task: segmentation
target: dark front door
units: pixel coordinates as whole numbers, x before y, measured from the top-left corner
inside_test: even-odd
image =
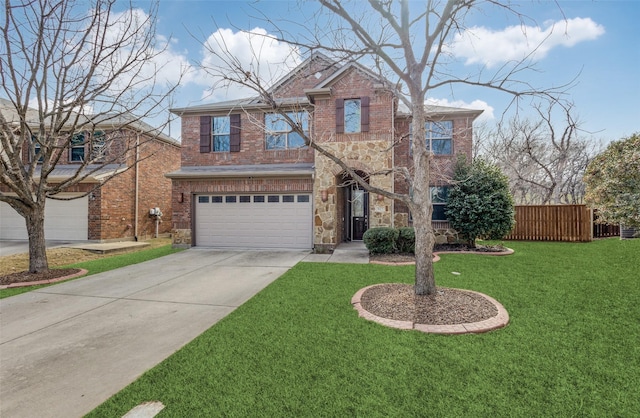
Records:
[[[350,189],[350,197],[349,201],[351,222],[351,240],[362,240],[364,232],[368,229],[368,192],[353,184]]]

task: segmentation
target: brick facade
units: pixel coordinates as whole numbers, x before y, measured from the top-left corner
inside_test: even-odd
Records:
[[[94,180],[77,184],[66,188],[63,192],[80,192],[88,194],[88,240],[97,241],[108,241],[144,239],[154,237],[156,231],[155,218],[149,216],[149,208],[159,207],[163,214],[158,230],[159,234],[171,233],[172,203],[171,180],[163,175],[180,167],[180,145],[176,142],[154,138],[143,134],[137,135],[128,129],[108,132],[115,140],[109,144],[108,155],[124,156],[113,161],[122,164],[121,170],[130,167],[102,184]],[[58,167],[64,166],[68,168],[79,167],[80,163],[70,160],[70,150],[63,150]],[[138,157],[139,162],[135,164],[136,157],[135,142],[139,141]],[[85,155],[89,155],[89,145],[85,145]],[[28,151],[25,147],[22,155],[28,158]],[[136,194],[137,198],[138,213],[136,226]],[[3,192],[9,191],[6,187],[2,187]]]
[[[304,148],[274,151],[265,149],[264,111],[256,105],[250,107],[239,103],[226,106],[214,105],[172,110],[182,118],[182,141],[181,174],[169,174],[173,181],[173,226],[177,244],[189,246],[193,220],[193,196],[199,193],[235,193],[296,191],[313,193],[313,213],[314,247],[318,250],[330,250],[346,238],[344,221],[347,195],[344,172],[337,164],[311,148]],[[310,112],[310,135],[313,141],[329,151],[368,178],[371,185],[387,190],[407,193],[407,184],[390,170],[395,166],[411,167],[412,161],[409,149],[409,131],[410,117],[398,111],[398,100],[389,89],[384,88],[384,83],[365,68],[356,64],[340,66],[320,55],[314,55],[274,87],[274,97],[285,99],[296,99],[299,103],[291,110],[306,109]],[[471,124],[480,112],[451,109],[439,108],[439,113],[428,113],[435,120],[453,120],[453,155],[434,156],[434,168],[437,172],[432,185],[447,185],[458,155],[463,154],[470,160],[472,148]],[[201,117],[222,116],[240,113],[240,152],[201,152],[200,143]],[[313,175],[305,178],[262,178],[259,173],[252,177],[217,178],[220,174],[183,177],[186,173],[194,173],[193,168],[212,168],[230,166],[248,166],[257,167],[275,164],[292,164],[313,163]],[[369,194],[367,227],[407,225],[410,220],[406,207],[381,196]],[[337,100],[360,99],[363,107],[368,103],[368,116],[365,129],[357,133],[342,133],[337,127]]]

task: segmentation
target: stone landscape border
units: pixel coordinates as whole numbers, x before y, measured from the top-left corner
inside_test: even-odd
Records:
[[[440,254],[474,254],[479,255],[502,256],[510,255],[514,254],[514,250],[509,248],[505,247],[505,251],[495,252],[497,251],[439,251],[433,253],[433,262],[436,262],[440,260]],[[413,265],[416,263],[414,261],[400,262],[391,262],[377,261],[373,260],[375,261],[370,261],[371,264],[388,265],[395,265],[399,266],[406,265]]]
[[[475,294],[484,298],[495,306],[498,311],[497,315],[486,320],[470,323],[466,323],[450,325],[437,325],[421,324],[410,321],[394,320],[377,316],[371,313],[362,307],[361,300],[363,294],[369,289],[384,284],[377,284],[360,289],[352,298],[351,303],[358,312],[359,317],[375,322],[388,327],[406,330],[415,330],[427,333],[444,334],[452,335],[456,334],[483,333],[505,327],[509,322],[509,315],[505,308],[496,300],[482,293],[464,289],[458,289]]]
[[[79,271],[73,274],[53,279],[35,281],[27,282],[18,282],[7,285],[1,285],[0,290],[4,289],[13,288],[32,286],[38,285],[51,284],[78,277],[82,276],[88,273],[88,270],[84,269],[78,269]]]

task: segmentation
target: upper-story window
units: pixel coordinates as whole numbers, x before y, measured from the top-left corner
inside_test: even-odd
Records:
[[[91,134],[87,132],[76,133],[72,135],[69,148],[70,152],[70,156],[69,158],[70,162],[81,162],[85,161],[86,155],[87,144],[89,144],[90,153],[89,154],[91,160],[98,161],[102,160],[106,154],[106,139],[104,131],[96,131]]]
[[[43,161],[43,155],[39,155],[41,154],[41,144],[39,139],[37,135],[32,135],[31,139],[32,141],[34,152],[34,156],[37,163],[42,163]]]
[[[98,161],[103,160],[107,153],[107,147],[106,136],[103,131],[96,131],[92,134],[91,147],[91,156],[92,160]]]
[[[361,99],[350,99],[344,101],[344,133],[354,133],[361,132]]]
[[[435,155],[449,155],[453,154],[453,121],[427,121],[425,124],[425,129],[426,147],[427,151],[432,150]],[[410,149],[412,154],[413,145],[412,123],[409,126]]]
[[[305,146],[305,140],[303,136],[293,128],[283,115],[268,112],[265,116],[265,148],[268,150],[273,150],[295,148],[300,148]],[[300,112],[287,112],[286,115],[300,128],[308,138],[309,133],[309,115],[305,110]]]
[[[224,116],[220,117],[212,117],[212,126],[213,152],[228,152],[230,149],[230,120],[229,116]]]
[[[84,161],[85,157],[85,146],[86,140],[85,142],[86,134],[84,133],[77,133],[72,135],[70,142],[70,162],[80,162]]]
[[[346,99],[336,99],[336,133],[350,133],[369,132],[369,106],[370,102],[369,97],[365,97]]]
[[[239,114],[233,114],[226,116],[202,116],[199,118],[200,126],[200,153],[219,152],[239,152],[241,147],[240,140],[241,133],[240,128],[241,119]]]
[[[426,146],[427,150],[431,150],[436,155],[451,155],[453,152],[453,121],[431,121],[425,123],[426,139]]]

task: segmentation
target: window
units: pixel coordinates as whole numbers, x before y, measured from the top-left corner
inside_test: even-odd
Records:
[[[428,121],[425,124],[426,150],[432,149],[435,155],[449,155],[453,154],[453,141],[452,137],[453,129],[453,121],[440,121],[436,122],[432,121]],[[410,153],[412,153],[412,145],[413,141],[412,130],[412,124],[409,124]]]
[[[279,203],[280,201],[280,196],[276,195],[272,195],[268,196],[268,202],[271,203]]]
[[[335,103],[336,133],[350,133],[369,132],[369,109],[370,99],[367,95],[363,97],[348,99],[336,99]]]
[[[425,124],[426,138],[426,144],[427,150],[432,150],[435,155],[451,155],[453,152],[453,142],[452,138],[453,130],[453,121],[439,121],[437,122],[428,122]]]
[[[212,196],[211,201],[213,203],[223,203],[223,197],[221,196]]]
[[[270,150],[300,148],[305,146],[304,137],[294,130],[282,114],[269,113],[265,115],[265,126],[266,136],[265,149]],[[303,112],[288,112],[286,115],[300,127],[307,137],[309,134],[309,114],[304,110]]]
[[[298,195],[297,198],[297,202],[300,203],[305,203],[309,202],[309,195]]]
[[[200,153],[219,152],[240,152],[240,122],[241,124],[240,114],[232,114],[227,116],[214,117],[210,116],[200,116]]]
[[[236,203],[237,199],[236,196],[226,196],[225,199],[225,203]]]
[[[286,195],[282,196],[282,202],[285,203],[290,203],[294,202],[294,196],[292,195]]]
[[[448,198],[449,186],[437,186],[435,187],[430,187],[431,198],[433,206],[432,220],[436,220],[441,221],[447,220],[445,213],[446,205]]]
[[[106,134],[102,131],[95,131],[92,136],[91,145],[91,158],[94,160],[99,161],[103,159],[106,155],[106,149],[107,151],[106,142]]]
[[[198,196],[198,203],[209,203],[209,196]]]
[[[213,152],[228,152],[230,149],[230,118],[227,116],[223,117],[212,117],[212,130],[213,148]]]
[[[264,203],[265,201],[265,196],[263,195],[256,195],[252,197],[254,198],[253,199],[254,203]]]
[[[84,161],[85,155],[85,133],[77,133],[72,135],[70,142],[70,162],[80,162]]]
[[[40,155],[41,151],[41,144],[39,139],[36,135],[32,135],[31,139],[33,144],[34,153],[35,161],[39,163],[43,162],[43,157],[44,156]]]
[[[345,100],[344,105],[344,133],[354,133],[361,132],[361,103],[360,99],[351,99],[349,100]]]
[[[250,203],[251,201],[251,196],[239,196],[239,202],[242,203]]]

